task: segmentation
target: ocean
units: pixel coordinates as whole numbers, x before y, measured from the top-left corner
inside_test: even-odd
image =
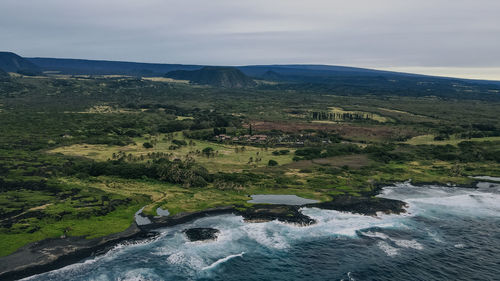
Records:
[[[441,186],[413,186],[409,182],[383,188],[380,197],[403,200],[408,203],[407,213],[402,215],[379,215],[375,217],[311,208],[302,208],[303,213],[317,220],[317,224],[304,227],[274,221],[262,223],[245,223],[240,216],[222,215],[203,218],[189,223],[169,228],[158,229],[159,235],[153,239],[120,244],[105,254],[87,259],[60,269],[30,277],[23,280],[223,280],[227,281],[236,280],[398,280],[500,280],[500,184],[482,183],[478,189]],[[211,227],[221,230],[216,241],[189,242],[181,230],[194,227]]]

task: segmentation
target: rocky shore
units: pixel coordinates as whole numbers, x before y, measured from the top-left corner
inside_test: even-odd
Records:
[[[129,240],[145,238],[147,234],[143,232],[134,222],[129,228],[122,232],[94,239],[86,239],[82,237],[52,238],[28,244],[9,256],[0,258],[0,280],[15,280],[59,268],[79,261],[90,256],[105,252],[118,243]]]
[[[122,242],[146,239],[156,235],[156,233],[151,230],[163,227],[172,226],[188,222],[205,216],[232,213],[234,209],[233,207],[221,207],[193,213],[184,213],[166,217],[154,218],[151,224],[138,226],[135,222],[125,231],[93,239],[87,239],[83,237],[51,238],[28,244],[10,255],[0,258],[0,280],[4,281],[15,280],[56,269],[75,263],[89,257],[101,254],[106,252],[117,244]]]
[[[198,241],[215,240],[217,239],[218,234],[220,231],[216,229],[212,228],[193,228],[189,229],[186,229],[183,231],[187,238],[192,242]]]
[[[301,206],[257,204],[246,208],[238,208],[231,206],[209,209],[200,212],[186,213],[160,217],[149,217],[151,223],[139,226],[135,222],[125,231],[103,237],[92,239],[85,239],[85,237],[52,238],[29,244],[8,256],[0,258],[0,280],[14,280],[63,267],[89,257],[104,253],[120,242],[149,238],[155,235],[154,229],[172,226],[184,223],[206,216],[232,213],[243,217],[246,222],[253,223],[276,220],[287,223],[291,223],[303,226],[314,224],[315,220],[301,213]],[[372,197],[362,197],[342,196],[328,202],[309,204],[302,206],[356,213],[366,215],[375,215],[379,212],[400,214],[404,212],[405,202],[396,200]],[[218,231],[214,229],[204,230],[198,229],[192,231],[186,230],[186,234],[191,241],[210,239],[215,239]]]
[[[379,212],[387,214],[400,214],[405,212],[406,203],[402,201],[390,199],[374,197],[341,196],[337,196],[331,201],[320,203],[308,204],[304,207],[314,207],[324,209],[355,213],[364,215],[375,216]]]
[[[253,223],[266,222],[276,220],[287,223],[291,223],[296,224],[303,226],[314,224],[315,220],[303,214],[299,211],[300,207],[299,206],[283,205],[258,204],[241,211],[236,212],[243,217],[245,222]]]

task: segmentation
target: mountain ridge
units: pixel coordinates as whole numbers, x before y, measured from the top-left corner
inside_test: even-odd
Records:
[[[75,75],[124,75],[148,77],[161,76],[171,71],[180,70],[198,70],[208,65],[184,64],[150,63],[123,61],[59,58],[27,57],[26,59],[38,66],[44,71],[58,72],[62,74]],[[500,80],[471,79],[420,74],[355,67],[330,65],[310,64],[271,64],[269,65],[252,65],[228,66],[229,67],[234,67],[242,71],[245,75],[257,78],[262,78],[262,75],[268,71],[272,71],[284,76],[296,76],[295,81],[297,77],[325,77],[338,75],[351,76],[358,75],[375,76],[379,75],[392,76],[398,76],[422,78],[431,78],[447,80],[453,80],[478,83],[489,83],[500,85]]]
[[[13,72],[22,74],[27,75],[38,75],[42,73],[41,69],[37,65],[22,57],[14,53],[10,52],[0,52],[0,69],[6,72]]]
[[[169,71],[178,70],[194,70],[202,68],[202,65],[167,64],[157,63],[147,63],[123,61],[99,60],[78,59],[66,58],[49,58],[35,57],[26,59],[39,66],[45,71],[59,72],[60,74],[79,75],[89,74],[92,75],[120,75],[143,76],[162,76]]]
[[[208,66],[197,70],[178,70],[169,72],[164,76],[171,78],[181,80],[188,80],[197,84],[208,85],[225,88],[241,88],[252,87],[257,84],[240,70],[233,67],[224,67]]]

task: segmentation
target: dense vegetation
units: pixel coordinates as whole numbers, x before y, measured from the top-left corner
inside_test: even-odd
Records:
[[[498,117],[499,97],[495,85],[454,82],[455,86],[441,82],[430,85],[416,83],[417,76],[393,82],[373,76],[360,80],[354,77],[341,81],[323,77],[321,83],[304,83],[295,81],[267,83],[260,82],[251,88],[232,89],[191,85],[182,82],[123,77],[98,77],[54,75],[33,77],[16,74],[0,81],[0,255],[7,255],[28,242],[65,235],[101,236],[128,228],[137,210],[144,206],[146,214],[155,215],[156,206],[174,213],[200,210],[211,207],[235,204],[245,206],[250,193],[295,194],[324,201],[341,194],[370,194],[381,184],[394,181],[432,182],[470,184],[472,175],[500,175],[500,121]],[[346,115],[332,116],[332,108],[342,109]]]

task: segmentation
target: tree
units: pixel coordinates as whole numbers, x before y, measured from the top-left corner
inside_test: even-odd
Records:
[[[152,148],[153,148],[153,145],[151,143],[147,142],[145,142],[144,144],[143,142],[143,147],[147,149]]]
[[[202,154],[208,157],[210,157],[210,156],[213,152],[213,148],[209,147],[207,147],[202,150]]]
[[[187,142],[184,140],[179,140],[175,139],[171,141],[173,142],[172,143],[178,146],[183,146],[187,145]]]
[[[268,162],[268,166],[277,166],[278,164],[278,162],[272,159],[271,158]]]

